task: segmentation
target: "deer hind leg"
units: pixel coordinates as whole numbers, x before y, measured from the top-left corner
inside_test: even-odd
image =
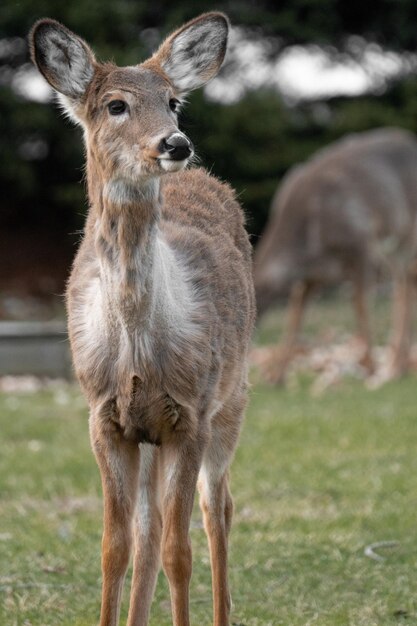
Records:
[[[108,419],[98,415],[97,419],[91,418],[90,429],[92,445],[101,473],[104,501],[104,523],[102,545],[102,572],[103,578],[100,626],[117,626],[119,620],[120,606],[124,580],[129,561],[132,536],[132,520],[136,504],[137,484],[139,465],[139,453],[138,446],[125,440],[115,424]]]
[[[162,519],[160,509],[158,482],[158,457],[159,451],[156,447],[145,444],[140,446],[139,492],[137,518],[134,525],[134,532],[135,540],[133,574],[128,621],[128,626],[144,626],[148,624],[149,614],[160,564],[160,549],[162,529]]]
[[[227,411],[223,409],[214,419],[211,440],[204,455],[198,483],[200,495],[200,506],[203,513],[204,525],[209,545],[212,574],[212,581],[214,626],[229,626],[231,603],[228,578],[228,542],[233,512],[233,503],[230,492],[228,470],[236,444],[240,428],[241,417],[246,399],[236,409]]]
[[[363,351],[360,359],[360,363],[365,369],[368,375],[373,374],[375,368],[372,356],[370,323],[369,314],[369,308],[367,298],[368,286],[366,278],[362,273],[354,277],[353,284],[353,303],[357,319],[358,329],[358,334],[363,347]]]
[[[392,378],[396,378],[406,373],[409,366],[409,356],[412,331],[412,319],[414,295],[414,282],[412,277],[407,272],[403,272],[394,279],[393,308],[393,325],[391,345],[392,347],[392,358],[390,376]]]
[[[307,303],[309,298],[314,290],[315,286],[309,282],[301,281],[293,285],[291,289],[287,315],[286,327],[283,340],[281,344],[279,359],[268,365],[266,373],[266,377],[271,383],[280,384],[284,382],[287,369],[293,356]]]
[[[201,464],[204,445],[202,439],[188,437],[184,431],[178,431],[172,439],[160,447],[161,468],[164,481],[164,493],[162,507],[162,540],[161,544],[162,564],[169,583],[170,591],[173,622],[173,626],[190,626],[189,609],[189,589],[192,567],[192,554],[189,533],[190,522],[198,474]]]

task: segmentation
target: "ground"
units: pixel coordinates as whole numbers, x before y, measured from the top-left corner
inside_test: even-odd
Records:
[[[246,626],[386,626],[417,622],[415,517],[417,485],[416,381],[414,375],[369,392],[360,380],[346,378],[319,395],[312,393],[312,378],[308,373],[295,376],[287,388],[275,389],[256,383],[251,390],[251,401],[232,471],[235,516],[231,539],[230,573],[233,602],[232,623]],[[76,386],[58,383],[48,389],[20,391],[6,385],[0,399],[0,623],[9,626],[88,626],[98,623],[100,587],[101,493],[98,471],[89,448],[86,406]],[[200,626],[212,625],[209,559],[200,513],[196,506],[191,531],[194,555],[194,568],[191,593],[192,624]],[[161,574],[152,611],[151,626],[170,626],[167,583]],[[310,326],[317,319],[316,337],[330,325],[320,312],[333,307],[323,302],[312,312]],[[382,541],[398,541],[394,547],[375,550],[384,560],[375,560],[364,554],[367,546]],[[336,330],[351,314],[344,300],[334,308]],[[273,333],[272,316],[258,337],[260,343]],[[124,598],[122,624],[127,612],[128,581]]]

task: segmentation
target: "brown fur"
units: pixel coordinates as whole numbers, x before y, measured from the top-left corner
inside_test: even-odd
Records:
[[[258,308],[261,315],[277,297],[291,290],[287,333],[283,343],[282,361],[270,374],[277,382],[281,381],[291,357],[305,306],[310,293],[320,286],[352,279],[354,286],[354,304],[358,317],[359,331],[364,343],[364,364],[371,373],[373,367],[370,343],[370,332],[366,301],[370,275],[376,267],[384,266],[391,271],[400,298],[394,298],[395,313],[393,340],[393,359],[389,376],[398,376],[407,369],[410,332],[411,291],[417,247],[416,215],[417,211],[417,140],[410,133],[397,129],[381,129],[348,137],[320,151],[305,164],[294,168],[284,179],[273,200],[269,222],[256,250],[254,265],[254,274]]]
[[[169,109],[170,98],[179,96],[174,77],[182,75],[171,52],[176,33],[167,40],[149,62],[129,69],[97,64],[87,45],[55,22],[38,23],[32,32],[32,50],[38,66],[51,83],[72,93],[63,102],[84,127],[87,151],[87,173],[90,208],[83,239],[73,266],[67,293],[70,338],[76,372],[89,403],[91,441],[101,472],[104,492],[103,575],[101,626],[117,625],[123,581],[134,537],[134,570],[128,626],[146,626],[160,558],[170,583],[174,626],[189,626],[188,595],[192,559],[188,533],[194,494],[199,473],[202,503],[213,568],[214,625],[228,625],[230,602],[227,580],[227,538],[231,521],[231,502],[228,486],[228,468],[236,444],[247,396],[247,356],[254,318],[254,298],[251,274],[251,253],[242,212],[231,189],[201,169],[180,171],[163,176],[161,140],[178,131],[176,117]],[[215,74],[224,56],[226,19],[220,14],[206,14],[180,29],[192,44],[193,26],[198,26],[199,64],[189,61],[197,85]],[[107,109],[109,100],[124,100],[129,106],[126,117],[112,118]],[[54,45],[54,39],[69,55],[73,49],[79,57],[69,68]],[[214,45],[218,52],[213,57],[210,30],[216,29]],[[89,82],[81,96],[72,96],[88,78]],[[172,80],[161,67],[171,70]]]

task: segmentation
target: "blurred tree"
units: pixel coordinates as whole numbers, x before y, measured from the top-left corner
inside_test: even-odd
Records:
[[[17,267],[32,266],[30,286],[35,291],[51,290],[51,283],[41,277],[59,268],[55,290],[62,291],[64,275],[78,235],[67,236],[81,228],[85,209],[81,132],[59,117],[53,103],[35,102],[22,95],[22,86],[31,70],[25,36],[35,20],[47,16],[60,20],[91,43],[100,59],[113,59],[120,64],[134,64],[149,55],[167,32],[201,12],[216,9],[227,12],[233,23],[246,27],[254,34],[270,37],[269,55],[276,56],[289,44],[313,42],[326,47],[335,54],[353,54],[348,45],[348,35],[356,34],[394,50],[414,50],[417,46],[417,3],[413,0],[386,0],[358,5],[341,0],[283,0],[278,4],[272,0],[220,0],[214,4],[206,0],[173,3],[166,0],[98,0],[57,2],[53,0],[7,0],[0,5],[0,183],[0,288],[14,287],[12,279]],[[182,118],[183,126],[195,142],[202,162],[221,178],[228,180],[235,186],[248,214],[250,232],[259,234],[265,221],[271,196],[280,178],[292,164],[304,159],[322,145],[348,132],[387,124],[398,125],[417,130],[416,108],[417,86],[412,78],[392,85],[388,92],[378,97],[340,98],[288,107],[276,91],[266,90],[248,93],[237,104],[225,105],[209,101],[201,91],[192,95]],[[34,270],[39,259],[43,259],[41,273]]]

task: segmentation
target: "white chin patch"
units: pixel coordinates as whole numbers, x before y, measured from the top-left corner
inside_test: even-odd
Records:
[[[179,171],[185,168],[186,164],[187,166],[188,159],[186,159],[179,161],[164,158],[160,158],[159,161],[161,166],[164,171],[169,172],[174,172]]]

